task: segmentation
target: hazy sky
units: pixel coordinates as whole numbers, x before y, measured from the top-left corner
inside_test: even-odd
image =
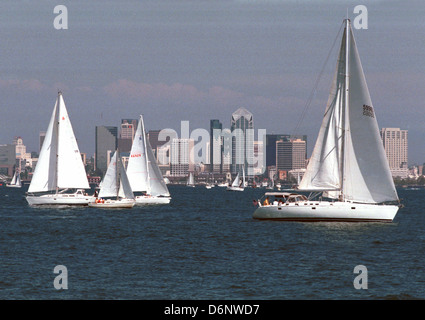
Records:
[[[356,1],[234,0],[182,1],[177,0],[71,1],[30,1],[2,0],[0,4],[0,144],[11,143],[14,136],[22,136],[29,151],[38,151],[38,133],[46,130],[58,91],[62,91],[81,151],[91,156],[95,150],[95,125],[119,125],[122,118],[136,118],[143,113],[147,130],[170,128],[180,131],[180,120],[190,120],[190,129],[203,128],[209,130],[209,119],[219,119],[226,129],[230,127],[231,113],[243,106],[253,113],[255,129],[266,129],[268,133],[308,134],[309,155],[316,139],[329,92],[340,39],[332,52],[312,102],[298,129],[294,132],[346,14],[353,20],[357,16],[353,12],[355,5],[366,5],[368,12],[368,30],[354,30],[379,127],[398,127],[409,130],[409,163],[422,164],[425,160],[424,136],[425,66],[425,6],[423,1]],[[54,7],[63,4],[68,10],[68,30],[54,29]]]

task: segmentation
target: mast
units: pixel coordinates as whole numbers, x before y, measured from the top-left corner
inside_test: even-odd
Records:
[[[147,184],[147,188],[146,193],[149,194],[151,193],[150,182],[149,166],[149,162],[147,152],[146,134],[145,132],[143,115],[140,116],[141,121],[142,129],[141,127],[143,137],[143,141],[145,149],[145,157],[146,165],[147,179],[146,177]]]
[[[60,107],[60,101],[61,91],[58,91],[57,105],[55,119],[57,128],[56,133],[56,148],[55,167],[56,171],[55,174],[55,178],[56,194],[57,194],[59,189],[58,182],[58,176],[59,170],[58,165],[59,161],[59,135],[60,125],[59,121]]]
[[[346,25],[345,30],[345,78],[344,105],[342,109],[342,132],[343,136],[341,150],[341,189],[340,200],[343,201],[345,200],[344,187],[345,181],[345,177],[344,170],[345,172],[346,149],[347,135],[349,121],[348,117],[349,113],[349,61],[350,42],[349,40],[350,26],[350,21],[348,18],[344,20]]]
[[[120,181],[120,175],[121,175],[119,162],[120,162],[121,159],[119,153],[118,149],[116,149],[116,164],[115,162],[116,169],[115,167],[116,175],[115,174],[116,182],[116,200],[119,200]]]

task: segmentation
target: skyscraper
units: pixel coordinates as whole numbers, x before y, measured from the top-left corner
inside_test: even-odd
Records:
[[[223,138],[221,133],[222,129],[222,124],[218,119],[210,120],[210,171],[216,173],[222,173],[222,164],[223,144],[222,142]]]
[[[170,169],[172,176],[186,176],[189,172],[194,170],[194,161],[193,157],[194,139],[177,138],[173,138],[171,144],[170,156],[171,160]]]
[[[408,175],[408,130],[402,130],[399,128],[382,128],[380,132],[386,154],[391,172],[393,177],[397,177],[406,178]]]
[[[112,155],[115,151],[117,147],[118,135],[118,128],[111,126],[96,126],[95,139],[95,145],[96,169],[100,169],[104,173],[106,172],[108,163],[108,155]]]
[[[266,166],[274,166],[277,164],[276,161],[277,155],[276,142],[281,140],[284,141],[289,141],[292,139],[300,139],[306,142],[306,151],[307,149],[307,136],[305,135],[301,135],[279,134],[267,134],[266,137]],[[307,157],[307,155],[304,156]]]
[[[242,174],[242,171],[245,166],[246,175],[251,176],[253,175],[254,147],[254,128],[253,115],[249,111],[242,107],[235,111],[232,115],[231,121],[232,143],[232,173],[234,174],[238,173]]]
[[[121,122],[119,139],[118,140],[118,149],[122,152],[130,152],[134,136],[137,128],[138,120],[136,119],[122,119]]]
[[[301,169],[306,167],[306,156],[305,158],[306,150],[306,142],[300,139],[293,139],[287,140],[281,139],[283,140],[276,141],[276,164],[277,170],[283,170],[287,171],[297,169]]]

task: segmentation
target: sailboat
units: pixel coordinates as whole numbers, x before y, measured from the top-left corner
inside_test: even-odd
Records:
[[[86,205],[92,200],[92,196],[86,194],[84,189],[90,189],[85,170],[77,143],[63,98],[62,93],[58,91],[58,96],[54,108],[46,133],[39,157],[27,194],[26,199],[30,205]]]
[[[244,167],[242,171],[243,173],[243,177],[242,182],[240,181],[239,172],[238,173],[232,184],[229,187],[228,185],[226,191],[244,191],[245,185],[246,187],[245,176],[245,172]]]
[[[90,207],[103,208],[132,208],[135,203],[134,196],[124,167],[117,149],[116,151],[111,159],[105,175],[100,184],[100,190],[98,196],[93,201],[88,204]]]
[[[127,174],[133,193],[135,193],[135,197],[136,205],[145,204],[166,204],[170,203],[171,197],[165,182],[155,159],[152,148],[146,136],[144,125],[143,117],[141,114],[133,142],[127,167]]]
[[[190,187],[195,187],[194,176],[193,177],[193,172],[190,172],[189,175],[187,182],[187,186]]]
[[[22,187],[20,176],[21,175],[17,172],[15,172],[13,177],[10,183],[5,185],[7,186],[5,187],[20,188]]]
[[[258,207],[252,216],[257,219],[295,220],[304,221],[392,222],[399,209],[400,203],[393,181],[381,139],[375,113],[369,93],[349,19],[346,20],[334,78],[322,123],[312,155],[304,175],[296,189],[278,193],[274,192],[265,193],[266,197],[273,196],[280,201],[262,203],[258,201]],[[297,193],[301,191],[309,193],[308,197]]]

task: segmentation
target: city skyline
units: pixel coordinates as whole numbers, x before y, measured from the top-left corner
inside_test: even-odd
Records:
[[[54,16],[52,3],[47,1],[25,4],[9,2],[0,5],[0,32],[6,41],[2,47],[2,62],[0,77],[1,115],[0,126],[0,144],[11,143],[15,136],[22,136],[29,151],[38,151],[39,131],[45,131],[58,89],[62,90],[81,151],[90,155],[95,151],[95,126],[118,126],[121,119],[145,116],[147,130],[173,128],[179,133],[180,121],[189,120],[191,130],[198,128],[209,130],[209,119],[219,119],[225,128],[230,128],[229,114],[242,106],[251,111],[255,118],[256,129],[266,129],[268,133],[304,134],[309,137],[307,156],[310,156],[319,128],[316,119],[323,116],[335,63],[329,63],[321,70],[343,19],[347,15],[354,20],[356,1],[346,1],[336,4],[330,1],[239,1],[212,1],[196,3],[189,1],[136,1],[108,2],[101,5],[77,1],[67,5],[69,30],[56,30],[53,25]],[[425,76],[418,68],[425,59],[422,43],[425,35],[420,31],[425,24],[419,10],[423,5],[418,1],[410,1],[408,6],[402,1],[382,2],[365,1],[369,17],[367,30],[354,30],[380,128],[401,128],[409,131],[409,165],[425,163],[421,104],[425,97],[421,87]],[[301,125],[296,125],[302,115],[319,73],[322,77]],[[336,49],[329,60],[334,60]]]

